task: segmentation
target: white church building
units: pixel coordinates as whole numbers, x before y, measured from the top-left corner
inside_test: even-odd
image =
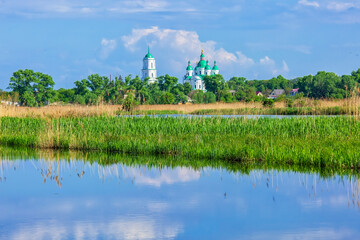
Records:
[[[142,80],[146,80],[144,79],[149,78],[148,83],[151,84],[157,82],[157,76],[156,63],[155,59],[150,52],[150,48],[148,46],[148,52],[145,56],[143,60],[142,79]]]
[[[216,61],[214,61],[214,65],[212,69],[211,66],[210,68],[209,61],[205,61],[205,56],[203,52],[204,51],[201,51],[200,60],[196,65],[195,70],[192,68],[190,60],[188,63],[188,67],[186,69],[186,74],[184,77],[184,83],[186,82],[190,83],[191,86],[193,90],[199,90],[206,91],[205,86],[203,79],[205,76],[216,75],[214,74],[219,74],[219,69],[216,64]]]
[[[193,90],[199,90],[206,91],[205,86],[203,79],[206,76],[214,75],[219,74],[219,69],[215,60],[213,68],[210,68],[209,61],[205,61],[205,56],[202,49],[200,57],[200,61],[198,61],[194,70],[191,65],[190,60],[186,69],[186,74],[184,77],[184,83],[188,82],[191,86]],[[155,59],[150,52],[150,48],[148,48],[148,52],[145,56],[143,60],[142,77],[142,81],[149,77],[148,83],[151,84],[157,82],[157,76],[156,63]]]

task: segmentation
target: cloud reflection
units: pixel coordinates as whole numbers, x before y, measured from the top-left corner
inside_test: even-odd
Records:
[[[79,240],[84,239],[97,239],[101,238],[112,239],[126,239],[130,240],[137,239],[174,239],[179,233],[183,231],[183,225],[175,223],[171,224],[166,224],[163,222],[156,221],[148,217],[134,218],[125,218],[119,217],[106,222],[100,222],[80,221],[70,222],[67,225],[59,221],[43,222],[38,222],[31,225],[25,226],[15,230],[9,237],[10,239],[17,240],[29,239],[30,235],[32,239],[75,239]]]

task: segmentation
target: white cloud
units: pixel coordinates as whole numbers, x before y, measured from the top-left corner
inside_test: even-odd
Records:
[[[286,62],[283,60],[283,66],[282,71],[285,73],[289,72],[290,70]]]
[[[126,239],[130,240],[135,239],[173,239],[182,231],[183,225],[175,223],[169,224],[161,224],[149,217],[138,217],[136,218],[126,217],[124,218],[115,218],[105,222],[77,221],[71,222],[71,224],[65,224],[59,221],[41,222],[36,222],[26,226],[16,229],[11,235],[10,239],[18,240],[29,239],[29,235],[33,239],[99,239],[103,238],[110,239]]]
[[[129,168],[128,170],[130,174],[130,176],[134,177],[135,181],[136,184],[145,185],[149,185],[157,187],[159,187],[164,184],[172,184],[182,182],[197,181],[200,177],[200,172],[190,169],[180,167],[182,168],[178,168],[169,170],[162,170],[158,175],[154,175],[144,174],[139,170],[135,168]]]
[[[265,65],[275,65],[275,61],[271,59],[267,56],[263,57],[265,58],[260,59],[260,64]]]
[[[301,0],[297,2],[299,3],[297,4],[305,5],[303,6],[308,6],[318,8],[320,7],[320,4],[318,2],[314,1]]]
[[[331,2],[327,5],[327,9],[340,12],[343,11],[345,11],[356,6],[355,5],[354,3],[344,2]]]
[[[103,38],[101,42],[101,51],[100,56],[102,59],[106,59],[109,55],[112,52],[116,49],[117,45],[117,41],[113,39],[109,39]]]
[[[154,26],[154,27],[143,29],[133,29],[130,35],[122,36],[123,45],[127,49],[132,52],[146,49],[146,45],[150,45],[152,49],[156,49],[156,53],[163,53],[161,58],[166,58],[166,61],[159,59],[159,54],[154,56],[158,61],[158,68],[161,68],[161,64],[166,64],[168,69],[179,74],[183,74],[188,60],[191,60],[192,64],[199,60],[200,52],[202,48],[206,57],[212,65],[214,60],[216,60],[222,74],[226,73],[230,75],[233,74],[237,75],[242,74],[245,72],[264,71],[269,72],[273,75],[275,73],[279,73],[288,72],[289,68],[286,66],[282,69],[277,69],[275,61],[266,56],[258,62],[247,56],[242,51],[230,52],[221,47],[217,47],[217,43],[211,40],[201,41],[197,32],[184,30],[164,29]]]

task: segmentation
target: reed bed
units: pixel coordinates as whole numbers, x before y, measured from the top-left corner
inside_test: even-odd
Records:
[[[245,162],[315,166],[321,168],[330,166],[339,168],[356,169],[360,168],[360,122],[354,117],[305,117],[278,119],[260,118],[256,119],[236,118],[166,118],[144,117],[110,117],[101,116],[97,117],[51,118],[20,118],[6,117],[0,118],[0,144],[8,146],[58,149],[69,150],[98,150],[107,153],[111,152],[136,155],[162,155],[181,156],[196,159],[212,159]]]
[[[252,114],[267,115],[265,114],[278,115],[359,115],[360,100],[358,96],[341,100],[333,100],[329,99],[319,100],[315,100],[304,98],[296,101],[294,107],[290,107],[284,102],[276,102],[273,108],[264,107],[260,102],[248,102],[201,104],[160,105],[141,105],[136,107],[134,112],[130,113],[122,111],[122,105],[101,105],[91,106],[75,105],[53,106],[37,107],[37,108],[9,106],[5,105],[0,105],[0,117],[22,117],[45,118],[80,117],[109,116],[133,114],[211,114],[215,115],[222,114],[245,114],[247,115]]]
[[[318,174],[323,178],[330,178],[334,176],[353,176],[360,177],[360,169],[343,168],[339,168],[331,166],[323,167],[318,167],[309,165],[281,164],[275,164],[271,162],[259,161],[255,162],[253,161],[244,163],[235,161],[226,161],[219,159],[197,159],[178,156],[152,156],[140,155],[136,156],[132,155],[117,153],[106,153],[99,151],[72,151],[47,149],[19,148],[6,147],[0,146],[0,167],[2,162],[9,162],[21,159],[26,161],[41,160],[49,162],[48,169],[54,169],[63,159],[71,164],[78,161],[96,163],[102,166],[110,166],[116,164],[120,164],[133,167],[145,167],[159,169],[175,168],[180,167],[187,167],[196,170],[201,170],[210,167],[216,169],[224,169],[229,172],[247,174],[254,170],[259,170],[268,171],[272,170],[298,172],[311,174],[312,173]]]

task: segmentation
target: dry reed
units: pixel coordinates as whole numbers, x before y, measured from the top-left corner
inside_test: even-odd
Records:
[[[56,106],[34,107],[36,108],[0,105],[0,117],[24,117],[47,118],[76,117],[88,117],[104,115],[107,116],[113,116],[122,109],[122,105],[104,105],[90,106],[76,105]],[[141,111],[177,111],[186,114],[201,110],[221,110],[256,109],[258,110],[265,109],[261,102],[237,102],[233,103],[224,103],[202,104],[190,104],[168,105],[141,105],[136,107],[136,110]],[[320,108],[326,108],[337,107],[346,108],[348,112],[354,115],[359,115],[360,99],[358,90],[355,91],[350,98],[340,100],[330,99],[324,99],[316,100],[305,98],[301,99],[301,107]],[[275,102],[275,108],[280,109],[285,109],[288,105],[284,102]]]

